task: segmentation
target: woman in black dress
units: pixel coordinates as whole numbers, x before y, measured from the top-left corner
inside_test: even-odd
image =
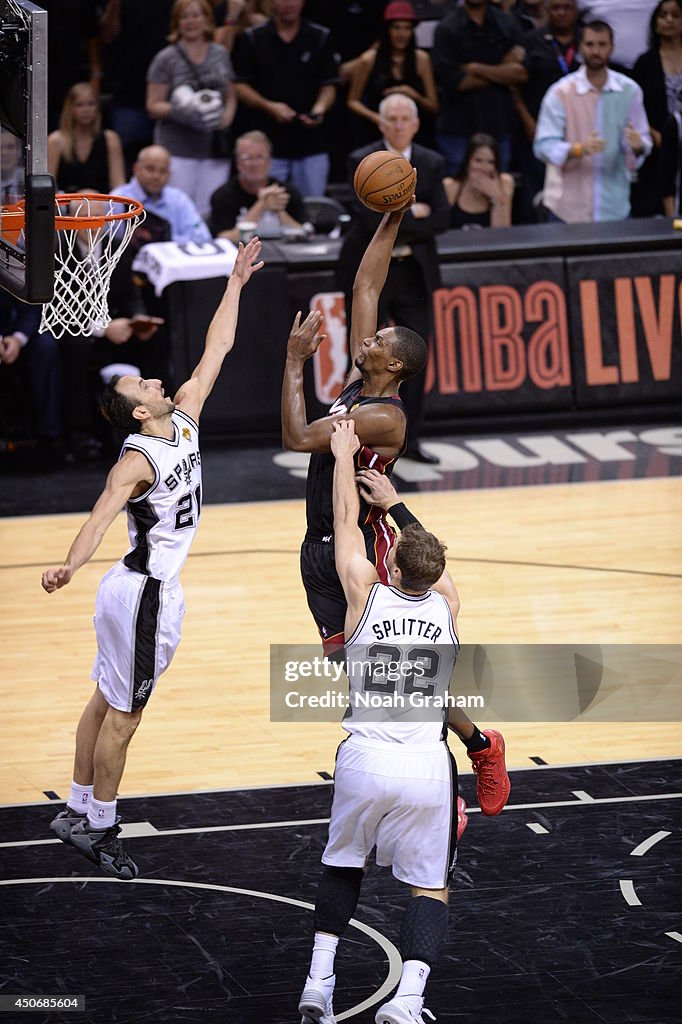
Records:
[[[98,97],[91,86],[85,82],[75,84],[69,89],[62,110],[59,129],[48,136],[48,171],[54,177],[59,191],[63,193],[77,193],[83,190],[93,191],[105,194],[115,190],[127,181],[120,138],[115,132],[101,127],[101,114]]]
[[[437,92],[430,58],[427,52],[416,47],[415,35],[416,15],[411,3],[400,0],[391,0],[384,13],[384,21],[378,44],[365,52],[355,62],[348,92],[347,107],[356,114],[354,132],[353,149],[376,139],[380,135],[378,106],[382,99],[391,94],[400,93],[409,97],[418,105],[421,127],[416,139],[421,144],[432,145],[433,120],[438,108]]]
[[[682,111],[682,0],[661,0],[654,9],[650,20],[649,49],[638,58],[633,69],[633,76],[642,89],[644,101],[654,143],[654,149],[639,171],[637,184],[633,191],[633,214],[637,216],[652,216],[664,212],[657,180],[660,148],[663,129],[668,117]]]

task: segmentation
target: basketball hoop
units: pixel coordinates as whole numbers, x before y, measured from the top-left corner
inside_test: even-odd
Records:
[[[43,307],[40,331],[49,331],[57,338],[66,333],[86,336],[105,329],[110,322],[108,295],[112,275],[135,231],[146,215],[141,203],[126,197],[94,194],[60,194],[55,197],[55,278],[53,299]],[[18,239],[24,228],[24,212],[22,203],[2,208],[3,231],[6,236],[11,233]]]

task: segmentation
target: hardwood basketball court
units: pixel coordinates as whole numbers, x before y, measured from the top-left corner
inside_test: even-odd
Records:
[[[159,685],[131,747],[123,783],[123,795],[314,781],[333,768],[334,751],[343,733],[339,726],[269,722],[269,644],[317,642],[299,577],[297,552],[305,515],[300,500],[208,506],[183,575],[187,610],[180,649]],[[678,478],[414,494],[408,500],[418,516],[448,544],[449,567],[461,596],[460,636],[465,643],[673,643],[678,640],[682,599],[682,487]],[[0,755],[0,801],[9,802],[43,800],[45,792],[68,795],[75,724],[92,686],[88,678],[95,652],[92,618],[98,580],[127,547],[124,514],[113,525],[92,562],[81,569],[67,588],[48,597],[39,586],[42,568],[61,562],[83,518],[82,514],[1,519],[3,596],[0,635],[3,666],[3,743]],[[523,723],[503,723],[510,766],[528,766],[532,756],[553,764],[619,759],[677,756],[682,752],[680,723]],[[451,742],[462,771],[470,767],[457,740]]]

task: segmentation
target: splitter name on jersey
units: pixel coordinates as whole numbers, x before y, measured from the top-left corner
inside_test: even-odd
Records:
[[[371,628],[375,635],[377,640],[382,640],[399,637],[403,639],[410,637],[418,637],[435,643],[441,635],[442,628],[429,621],[415,618],[402,617],[384,620],[372,624]]]

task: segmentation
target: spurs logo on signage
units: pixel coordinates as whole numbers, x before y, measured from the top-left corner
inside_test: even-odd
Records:
[[[397,478],[411,482],[450,480],[457,474],[458,486],[501,486],[507,483],[534,484],[607,478],[669,475],[682,457],[682,427],[661,426],[636,431],[629,429],[524,434],[473,438],[458,438],[457,443],[440,440],[424,440],[425,448],[440,459],[438,466],[422,466],[399,458],[394,471]],[[274,456],[274,462],[294,476],[305,478],[309,455],[303,453],[285,452]]]
[[[348,351],[346,333],[344,297],[343,292],[332,292],[315,294],[310,302],[310,309],[320,311],[324,317],[326,338],[321,344],[313,358],[313,366],[316,396],[322,404],[327,405],[333,402],[341,391],[347,372]]]

